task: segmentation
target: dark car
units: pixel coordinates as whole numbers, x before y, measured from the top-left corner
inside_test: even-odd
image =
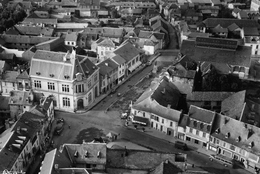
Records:
[[[176,141],[174,145],[176,147],[174,148],[185,150],[189,149],[188,148],[187,144],[179,141]]]

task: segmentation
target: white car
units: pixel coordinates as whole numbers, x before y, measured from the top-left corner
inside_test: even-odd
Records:
[[[121,115],[121,119],[127,119],[127,113],[122,113]]]

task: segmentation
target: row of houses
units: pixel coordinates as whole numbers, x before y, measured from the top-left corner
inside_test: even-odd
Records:
[[[53,102],[50,97],[47,97],[41,101],[43,102],[31,108],[30,111],[27,111],[19,115],[17,122],[9,119],[5,123],[6,128],[7,128],[5,132],[1,134],[0,141],[1,142],[0,149],[0,172],[14,171],[15,172],[22,172],[27,171],[32,163],[34,162],[36,155],[43,154],[49,144],[49,133],[51,129],[51,124],[54,119],[54,111]]]
[[[137,101],[130,105],[133,119],[148,125],[150,127],[164,133],[173,139],[177,138],[187,142],[197,148],[201,148],[208,154],[219,154],[241,162],[247,168],[255,169],[259,168],[259,147],[260,129],[257,121],[259,113],[258,111],[259,105],[251,100],[246,98],[246,91],[241,91],[236,93],[218,92],[199,92],[199,94],[201,99],[195,99],[195,92],[192,93],[194,98],[190,98],[185,102],[186,95],[180,92],[173,79],[163,75],[163,76],[153,81],[150,86],[137,100]],[[202,108],[206,101],[208,107],[210,103],[213,105],[215,104],[220,105],[219,108]]]

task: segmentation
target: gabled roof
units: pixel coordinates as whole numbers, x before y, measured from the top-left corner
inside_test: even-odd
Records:
[[[26,72],[28,71],[24,71],[18,75],[17,78],[18,79],[29,79],[30,78],[28,73]]]
[[[218,33],[228,33],[228,29],[226,28],[224,28],[219,25],[218,25],[212,29],[213,32]]]
[[[27,26],[19,25],[15,25],[14,28],[16,28],[20,34],[25,35],[41,35],[41,34],[45,36],[52,36],[54,31],[54,29],[46,27],[34,26]]]
[[[224,18],[208,18],[204,20],[199,26],[203,26],[209,28],[213,28],[217,26],[217,25],[221,25],[222,27],[226,28],[232,24],[234,23],[241,28],[248,27],[257,27],[260,25],[257,22],[257,20],[245,19],[240,19]]]
[[[232,23],[232,24],[227,27],[227,28],[229,31],[233,31],[240,28],[236,23]]]
[[[117,28],[107,27],[103,27],[102,36],[105,37],[115,38],[119,38],[123,37],[124,29],[122,28]]]
[[[109,74],[113,71],[118,68],[118,66],[115,62],[108,58],[109,59],[107,59],[103,61],[97,65],[100,69],[100,71],[99,71],[101,75],[105,75]]]
[[[140,51],[130,43],[126,43],[126,44],[119,46],[115,51],[114,49],[114,53],[120,56],[126,60],[126,62],[129,62],[130,61],[135,57],[140,54]]]
[[[191,105],[189,109],[189,114],[188,112],[189,118],[190,118],[204,123],[212,125],[214,120],[215,115],[216,113],[212,111],[205,109],[192,105]]]
[[[109,38],[102,38],[104,39],[100,42],[96,44],[98,44],[98,46],[107,47],[113,47],[114,48],[115,47],[115,43]]]
[[[137,100],[132,107],[138,110],[149,112],[155,114],[164,118],[178,122],[180,118],[181,112],[181,111],[176,110],[179,109],[179,104],[180,94],[178,90],[172,83],[168,81],[166,77],[161,78],[163,79],[158,79],[152,82],[151,87],[142,94]]]
[[[66,52],[68,53],[55,52],[49,51],[37,50],[31,61],[30,75],[45,77],[63,80],[73,80],[75,77],[77,73],[82,73],[83,77],[87,77],[94,73],[98,67],[91,62],[88,57],[78,55],[74,55],[74,53],[72,53]],[[66,61],[63,61],[64,57],[66,57]]]
[[[153,33],[154,32],[150,31],[140,30],[138,37],[141,38],[146,38],[147,39],[151,37]]]
[[[221,113],[230,117],[239,119],[241,118],[245,103],[246,91],[244,90],[245,91],[241,91],[234,94],[222,101],[221,108]]]
[[[2,171],[6,169],[10,171],[11,167],[12,167],[28,141],[32,141],[32,137],[33,138],[36,136],[37,132],[41,130],[42,128],[42,123],[41,125],[42,118],[29,112],[24,112],[21,116],[13,126],[13,127],[7,130],[6,131],[0,139],[1,143],[0,148],[1,146],[0,161],[0,171]],[[5,136],[7,136],[7,139],[5,139]],[[4,142],[1,141],[4,140]]]
[[[65,39],[65,41],[69,41],[76,42],[78,37],[78,33],[76,32],[69,32],[71,33],[67,33]]]
[[[124,64],[126,62],[125,59],[124,59],[120,56],[118,55],[116,55],[111,58],[112,59],[117,63],[120,65]]]
[[[4,81],[9,82],[16,82],[17,76],[18,78],[19,72],[17,71],[6,71],[2,74],[2,78],[0,78]]]
[[[231,95],[235,93],[232,92],[205,92],[195,91],[191,93],[192,94],[187,96],[187,101],[203,101],[201,102],[208,101],[222,101],[227,98],[231,96]]]
[[[238,120],[231,118],[218,114],[215,121],[214,129],[212,132],[212,136],[231,144],[243,149],[254,154],[258,156],[260,155],[260,128],[250,125],[250,126]]]
[[[248,67],[250,66],[251,54],[251,47],[247,46],[237,46],[237,50],[231,50],[219,48],[211,48],[207,46],[196,46],[195,41],[191,40],[184,40],[181,47],[181,53],[188,56],[195,61],[203,61],[221,63],[232,65],[235,65]],[[211,43],[213,47],[215,39],[211,38]],[[209,45],[210,43],[206,44]]]
[[[150,174],[169,174],[178,173],[182,173],[182,170],[178,167],[172,163],[166,160],[166,161],[161,162],[160,164],[150,171]]]

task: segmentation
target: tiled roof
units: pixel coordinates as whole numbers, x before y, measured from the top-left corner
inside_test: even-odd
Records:
[[[124,29],[122,28],[117,28],[107,27],[103,27],[102,35],[103,37],[118,38],[123,37]]]
[[[109,38],[104,38],[103,41],[99,42],[98,45],[98,46],[109,47],[113,47],[114,48],[115,47],[115,43]]]
[[[126,62],[125,59],[124,59],[120,56],[118,55],[116,55],[111,58],[112,59],[120,65],[124,64]]]
[[[230,31],[233,31],[240,28],[236,23],[231,23],[233,24],[231,24],[226,28]]]
[[[65,41],[71,41],[76,42],[78,37],[78,36],[77,32],[69,32],[71,33],[67,33],[65,39]]]
[[[78,55],[73,59],[70,58],[73,57],[73,54],[69,53],[53,52],[49,51],[37,50],[31,62],[30,75],[32,75],[37,76],[37,72],[42,77],[46,77],[50,78],[51,73],[53,76],[52,78],[63,80],[72,80],[74,79],[76,74],[79,72],[83,74],[83,76],[87,77],[93,73],[97,68],[89,59],[90,58]],[[63,56],[67,56],[67,60],[63,62]]]
[[[175,154],[170,153],[156,152],[146,151],[134,150],[126,149],[128,150],[122,149],[107,149],[107,168],[125,168],[131,170],[136,170],[134,169],[143,170],[147,170],[152,169],[158,166],[162,162],[166,160],[174,164],[180,168],[183,169],[183,163],[179,163],[175,161]],[[125,155],[126,153],[127,151],[127,155]]]
[[[17,79],[29,79],[30,78],[29,75],[26,70],[24,71],[17,76]]]
[[[9,101],[10,97],[4,96],[0,96],[0,101],[1,105],[0,106],[0,110],[3,110],[1,111],[6,110],[10,110],[9,103]]]
[[[48,24],[54,25],[58,23],[57,19],[49,18],[25,18],[23,22],[21,23],[31,23],[35,24],[39,23]]]
[[[33,104],[33,94],[31,92],[27,91],[12,91],[10,97],[9,104],[12,105],[17,105],[28,106],[32,106]]]
[[[118,67],[118,66],[115,62],[110,59],[107,59],[103,61],[97,65],[100,69],[100,71],[99,71],[101,75],[106,75],[112,72],[113,71],[115,71]]]
[[[191,105],[189,109],[189,118],[209,124],[213,124],[214,118],[216,113],[212,111],[205,109],[192,105]]]
[[[151,37],[153,33],[154,32],[148,31],[140,30],[138,37],[141,38],[147,38],[147,39]]]
[[[8,82],[16,82],[17,81],[16,78],[18,77],[19,73],[18,71],[5,71],[2,75],[2,80]]]
[[[242,115],[243,110],[245,103],[246,91],[244,90],[245,91],[241,91],[234,94],[222,101],[221,108],[221,113],[228,116],[233,118],[236,119],[236,118],[239,119]]]
[[[64,150],[69,154],[73,161],[77,164],[87,163],[88,164],[105,165],[107,161],[107,148],[105,143],[85,143],[81,144],[64,144]],[[78,157],[75,157],[74,155],[77,150],[78,154]],[[87,152],[87,157],[85,157],[85,155]]]
[[[186,70],[184,67],[180,68],[178,67],[180,66],[177,66],[173,67],[169,67],[168,71],[172,77],[173,76],[174,76],[182,78],[193,79],[195,78],[196,71],[194,70]]]
[[[166,160],[166,161],[161,162],[159,165],[150,171],[150,174],[166,174],[181,173],[183,172],[181,168],[180,170],[180,168],[176,166],[172,163]]]
[[[161,116],[170,120],[176,121],[178,122],[180,118],[181,112],[176,109],[180,109],[178,105],[179,103],[180,94],[177,88],[170,82],[163,77],[163,78],[160,82],[158,78],[157,81],[153,81],[150,88],[143,93],[137,100],[134,104],[133,108],[144,111],[156,114],[157,115]]]
[[[25,35],[41,35],[41,34],[45,36],[51,36],[53,35],[54,29],[49,28],[47,27],[31,26],[15,25],[14,27],[18,30],[20,34]]]
[[[140,54],[140,51],[131,44],[129,43],[127,43],[123,45],[118,47],[115,51],[114,49],[114,53],[117,54],[126,60],[126,62],[129,62],[130,61],[135,57]]]
[[[247,46],[238,46],[236,50],[235,51],[231,50],[224,49],[218,48],[219,49],[202,46],[197,47],[195,43],[197,43],[195,41],[191,40],[184,40],[181,47],[181,53],[185,55],[187,55],[191,58],[196,61],[206,61],[211,62],[222,63],[232,65],[244,66],[249,67],[251,58],[251,47]]]
[[[257,27],[245,27],[243,28],[245,36],[259,36],[259,32]]]
[[[29,112],[24,112],[19,119],[12,128],[8,130],[11,133],[8,136],[10,137],[7,141],[4,147],[0,147],[2,148],[0,154],[0,171],[6,170],[4,169],[10,170],[14,163],[15,162],[22,151],[25,145],[28,141],[32,141],[32,138],[37,135],[36,134],[38,131],[42,129],[42,125],[41,123],[42,117],[40,117]],[[19,148],[14,146],[13,144],[19,144],[17,145],[21,147]],[[20,144],[16,141],[19,140],[23,143],[19,145]],[[0,140],[4,137],[1,137],[0,139]]]
[[[153,35],[156,39],[160,40],[164,39],[165,34],[163,33],[154,32]]]
[[[224,28],[219,25],[218,25],[212,29],[213,32],[220,33],[228,33],[228,29],[226,28]]]
[[[188,95],[187,98],[188,101],[222,101],[227,98],[231,96],[231,95],[235,93],[231,92],[205,92],[195,91],[190,94],[192,95]]]
[[[224,18],[209,18],[205,19],[202,23],[202,26],[204,26],[208,28],[213,28],[217,26],[217,25],[221,25],[223,28],[227,28],[229,26],[234,23],[240,27],[240,28],[249,27],[258,27],[259,25],[256,20],[246,19],[240,19]]]
[[[36,44],[50,40],[57,38],[55,37],[47,37],[33,36],[17,35],[9,35],[3,34],[2,36],[6,43],[13,43],[30,44]]]
[[[214,128],[215,128],[213,131],[212,136],[222,140],[226,142],[241,148],[258,156],[260,155],[260,128],[256,127],[257,126],[247,125],[247,124],[235,119],[229,118],[219,114],[216,117]],[[219,133],[215,130],[219,129]],[[249,147],[250,143],[253,146]]]

